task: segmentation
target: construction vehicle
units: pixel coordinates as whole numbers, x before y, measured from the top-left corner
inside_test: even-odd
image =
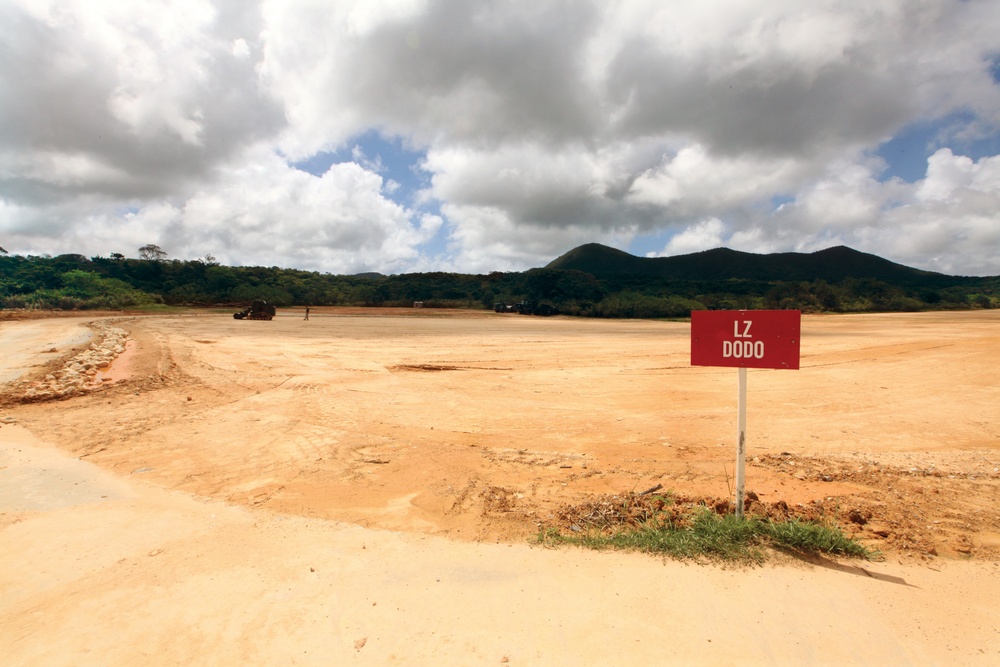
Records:
[[[253,320],[271,320],[276,314],[276,308],[272,305],[267,304],[267,302],[262,300],[254,300],[251,305],[242,311],[233,314],[233,318],[240,320],[246,319]]]

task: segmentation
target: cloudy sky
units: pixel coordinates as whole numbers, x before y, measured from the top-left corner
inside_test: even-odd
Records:
[[[752,252],[811,251],[842,244],[925,269],[964,275],[1000,275],[1000,7],[995,0],[702,0],[497,0],[56,0],[0,0],[0,246],[13,254],[137,255],[138,247],[154,242],[176,260],[213,256],[224,264],[292,267],[333,273],[521,270],[542,265],[582,243],[599,242],[639,255],[668,256],[723,246]]]

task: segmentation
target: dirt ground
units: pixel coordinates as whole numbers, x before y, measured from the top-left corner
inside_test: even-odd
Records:
[[[369,664],[786,664],[990,664],[1000,660],[1000,445],[1000,311],[803,317],[800,371],[749,370],[747,485],[763,508],[832,521],[886,555],[883,562],[862,565],[782,556],[764,568],[737,571],[660,561],[636,554],[601,554],[527,546],[542,526],[572,529],[575,506],[656,486],[712,507],[731,498],[735,452],[736,370],[690,366],[687,322],[581,320],[428,309],[362,310],[313,308],[306,322],[301,311],[285,310],[272,322],[238,321],[225,312],[161,316],[101,315],[130,334],[127,351],[112,364],[98,390],[56,401],[22,401],[26,390],[88,343],[87,318],[0,320],[0,382],[0,528],[5,543],[21,547],[0,556],[0,646],[20,664],[248,664],[328,664],[350,660]],[[120,616],[123,603],[142,609],[143,622]]]

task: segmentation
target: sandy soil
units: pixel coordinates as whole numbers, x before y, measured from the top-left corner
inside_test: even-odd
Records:
[[[545,549],[527,544],[540,526],[555,525],[594,498],[654,487],[710,502],[728,498],[733,471],[736,371],[689,367],[687,323],[579,320],[445,311],[313,309],[309,321],[288,310],[271,322],[236,321],[228,314],[111,318],[131,339],[98,392],[61,401],[20,403],[25,387],[78,350],[84,319],[0,322],[4,386],[0,421],[0,649],[16,664],[635,664],[993,664],[1000,660],[1000,402],[997,312],[804,317],[800,371],[749,371],[747,485],[765,505],[834,521],[886,555],[885,562],[855,564],[782,557],[762,568],[737,570],[660,561],[646,556]]]

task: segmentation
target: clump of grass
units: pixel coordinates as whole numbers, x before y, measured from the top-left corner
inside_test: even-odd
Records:
[[[666,520],[657,515],[639,524],[624,525],[611,532],[593,529],[564,534],[559,529],[550,527],[539,532],[538,541],[546,545],[570,544],[595,549],[621,549],[660,554],[680,559],[703,559],[754,564],[765,562],[767,547],[785,548],[807,553],[826,553],[859,558],[872,559],[876,554],[842,533],[839,528],[812,521],[803,521],[796,518],[778,521],[757,517],[739,518],[732,514],[719,514],[701,506],[679,521],[675,512]]]
[[[791,519],[783,521],[768,520],[764,523],[767,536],[773,544],[805,552],[834,554],[871,560],[876,554],[844,534],[839,529],[814,522]]]

